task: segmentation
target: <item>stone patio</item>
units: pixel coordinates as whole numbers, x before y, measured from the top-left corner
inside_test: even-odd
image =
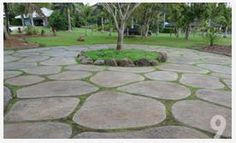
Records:
[[[232,131],[231,122],[231,101],[232,97],[231,92],[231,58],[226,56],[209,53],[200,52],[195,50],[141,45],[126,45],[125,48],[132,48],[143,49],[151,51],[160,51],[167,52],[169,57],[167,62],[155,67],[110,67],[90,65],[82,65],[76,64],[75,58],[78,53],[83,50],[92,50],[106,48],[115,48],[115,45],[100,45],[82,46],[66,46],[20,50],[16,51],[8,50],[4,52],[4,137],[7,138],[213,138],[216,132],[210,126],[211,118],[216,115],[220,115],[224,117],[226,121],[226,128],[223,133],[222,138],[231,138]]]

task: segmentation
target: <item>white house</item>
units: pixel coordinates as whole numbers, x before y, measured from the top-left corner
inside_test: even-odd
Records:
[[[53,12],[54,11],[47,8],[43,7],[44,8],[41,8],[42,13],[46,16],[44,17],[41,16],[35,12],[33,12],[32,17],[33,15],[33,19],[34,25],[39,26],[47,26],[48,24],[48,19],[51,15]],[[27,15],[24,14],[23,16],[24,18],[24,25],[31,25],[31,22],[27,13]],[[21,15],[19,15],[14,18],[18,19],[21,19]],[[23,23],[22,24],[23,26]]]

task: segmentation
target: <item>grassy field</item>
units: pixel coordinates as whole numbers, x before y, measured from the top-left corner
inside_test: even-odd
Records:
[[[80,45],[85,44],[89,45],[96,44],[114,44],[116,43],[117,35],[114,31],[110,37],[108,32],[93,31],[89,30],[88,29],[88,34],[89,35],[85,36],[85,41],[81,42],[76,40],[82,35],[85,35],[85,29],[81,29],[75,28],[72,32],[64,31],[58,31],[56,37],[51,36],[39,37],[26,38],[27,43],[28,42],[39,43],[42,47],[53,46]],[[154,33],[151,37],[145,38],[140,37],[140,36],[125,38],[124,41],[125,44],[139,44],[152,45],[165,46],[172,47],[185,48],[189,48],[200,47],[208,44],[206,39],[201,36],[197,34],[193,35],[191,35],[189,40],[185,40],[182,35],[180,38],[176,38],[174,35],[170,36],[170,34],[159,34],[157,37]],[[216,44],[221,45],[231,45],[231,38],[221,38],[216,41]],[[43,28],[46,32],[46,34],[52,34],[49,29]]]

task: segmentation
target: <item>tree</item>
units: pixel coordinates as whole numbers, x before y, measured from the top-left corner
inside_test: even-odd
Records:
[[[79,15],[80,15],[82,19],[84,24],[85,24],[86,27],[85,34],[87,37],[87,29],[88,23],[91,18],[92,13],[92,9],[87,3],[86,5],[82,5],[80,6]]]
[[[219,3],[217,9],[216,9],[218,16],[216,16],[216,20],[218,24],[219,23],[224,29],[224,37],[227,37],[228,33],[228,29],[231,28],[231,22],[232,20],[231,15],[231,11],[232,11],[230,7],[227,7],[227,4],[223,3]]]
[[[126,27],[127,22],[130,16],[133,12],[140,4],[138,3],[104,3],[102,4],[107,11],[111,15],[112,15],[117,31],[118,32],[117,45],[116,49],[119,50],[123,49],[123,42],[124,34],[124,30]]]
[[[135,10],[134,15],[141,25],[141,34],[143,37],[147,37],[148,35],[148,34],[150,27],[151,24],[154,20],[155,22],[158,21],[157,22],[159,26],[159,22],[160,21],[155,20],[157,19],[159,20],[160,16],[161,8],[161,4],[151,3],[142,3],[144,4],[140,4],[140,6]]]
[[[68,27],[68,31],[72,31],[72,26],[71,17],[71,13],[75,11],[75,4],[73,3],[55,3],[54,6],[55,9],[59,9],[61,12],[62,13],[66,13],[67,15]]]
[[[9,14],[8,3],[4,3],[4,10],[5,14],[4,27],[4,39],[8,39],[9,35]]]
[[[10,6],[11,12],[15,15],[20,15],[21,17],[22,26],[24,27],[25,25],[24,18],[25,10],[26,12],[24,4],[20,3],[11,3]]]
[[[195,24],[196,27],[196,25],[200,20],[202,16],[204,11],[205,11],[205,7],[203,5],[205,4],[199,3],[192,3],[188,4],[184,4],[183,6],[183,10],[182,12],[183,18],[179,20],[182,20],[182,25],[183,29],[185,32],[185,39],[188,40],[189,38],[189,34],[190,36],[191,29],[193,25],[191,24]]]
[[[179,37],[180,30],[183,24],[182,21],[183,17],[184,19],[183,15],[184,5],[183,3],[178,3],[174,4],[170,4],[168,5],[169,17],[168,17],[170,20],[174,25],[174,31],[177,38]]]

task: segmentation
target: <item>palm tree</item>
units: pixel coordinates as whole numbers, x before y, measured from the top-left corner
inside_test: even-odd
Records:
[[[75,4],[73,3],[55,3],[54,5],[55,9],[57,9],[61,11],[62,13],[66,13],[67,14],[68,26],[68,31],[72,31],[71,15],[71,13],[75,11]]]

